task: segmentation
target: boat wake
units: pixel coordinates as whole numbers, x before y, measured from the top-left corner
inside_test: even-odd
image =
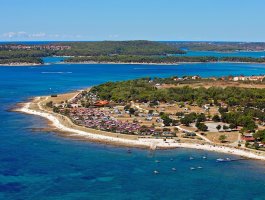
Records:
[[[71,74],[73,72],[40,72],[43,74]]]

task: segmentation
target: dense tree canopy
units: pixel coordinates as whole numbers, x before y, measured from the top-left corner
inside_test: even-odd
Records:
[[[150,78],[140,79],[127,81],[117,82],[110,82],[93,87],[91,91],[96,93],[103,99],[111,100],[116,101],[163,101],[167,102],[172,101],[181,102],[192,102],[203,101],[203,103],[211,103],[215,100],[221,101],[226,103],[230,106],[243,106],[247,108],[253,107],[263,109],[265,109],[265,89],[250,88],[228,87],[224,88],[218,87],[211,87],[207,89],[203,87],[197,88],[192,88],[187,86],[181,87],[174,87],[162,89],[158,89],[153,83],[150,83]],[[247,110],[244,112],[253,112],[253,115],[261,115],[258,110],[255,111],[251,110]]]
[[[76,57],[72,57],[67,59],[66,62],[103,62],[101,63],[108,62],[112,62],[116,63],[120,62],[125,63],[170,63],[189,62],[252,62],[263,63],[265,62],[265,58],[240,57],[222,57],[220,58],[212,56],[201,56],[197,57],[179,56],[158,56],[134,55],[115,55],[111,56],[94,56]]]
[[[71,46],[71,49],[58,52],[57,51],[57,55],[85,56],[116,55],[155,55],[178,54],[184,54],[185,52],[176,47],[164,43],[149,41],[140,40],[138,41],[111,41],[89,42],[76,42],[58,43],[61,45],[67,45]]]
[[[177,45],[174,45],[174,43],[158,42],[140,40],[138,41],[112,41],[90,42],[60,42],[36,46],[32,45],[28,45],[28,48],[24,49],[17,44],[12,44],[15,49],[9,48],[10,45],[0,45],[0,59],[6,59],[1,63],[10,63],[12,58],[17,60],[26,58],[29,60],[36,62],[36,60],[28,58],[36,58],[41,59],[41,57],[50,56],[73,56],[65,60],[67,62],[113,62],[117,63],[121,62],[126,63],[167,63],[190,62],[252,62],[263,63],[265,62],[265,58],[239,57],[225,57],[201,56],[196,57],[182,56],[176,56],[176,54],[185,54],[187,51],[180,50],[181,46]],[[228,44],[233,47],[238,45],[232,44]],[[66,48],[60,48],[61,47],[68,47]],[[57,46],[58,48],[53,48]]]
[[[186,86],[182,87],[175,87],[159,89],[155,86],[155,82],[148,78],[141,79],[118,82],[110,82],[96,86],[91,89],[91,92],[99,96],[99,98],[109,100],[116,102],[128,102],[132,101],[141,102],[150,102],[150,104],[157,102],[178,102],[180,106],[182,102],[188,102],[189,104],[196,103],[201,105],[206,104],[214,104],[219,107],[221,101],[228,106],[219,108],[220,116],[218,115],[213,116],[213,121],[221,121],[229,124],[229,128],[233,129],[240,125],[245,131],[252,131],[256,130],[257,126],[254,119],[258,119],[263,122],[265,121],[265,115],[264,111],[265,107],[265,89],[250,88],[228,87],[224,88],[218,87],[203,88],[205,87],[195,88]],[[175,114],[184,117],[179,120],[183,124],[188,125],[193,122],[197,122],[198,128],[200,130],[207,130],[207,128],[202,122],[206,121],[206,116],[203,114],[190,113],[190,114],[177,113]],[[167,120],[167,116],[163,118]]]
[[[263,42],[209,42],[193,41],[195,42],[186,41],[180,42],[182,41],[177,41],[175,42],[165,42],[168,44],[174,46],[178,48],[191,50],[196,51],[216,51],[220,52],[235,51],[257,51],[263,49],[265,49],[265,43]]]
[[[0,64],[20,63],[34,63],[39,64],[43,63],[41,57],[49,56],[50,55],[48,52],[37,50],[0,50]]]

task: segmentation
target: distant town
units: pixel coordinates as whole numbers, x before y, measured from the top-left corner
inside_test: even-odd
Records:
[[[54,44],[40,45],[31,45],[15,44],[7,44],[3,45],[0,45],[0,50],[52,50],[56,51],[61,50],[70,50],[71,48],[71,46],[59,45]]]

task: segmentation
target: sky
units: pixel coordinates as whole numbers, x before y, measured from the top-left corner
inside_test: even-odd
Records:
[[[127,40],[180,41],[253,41],[265,42],[265,0],[0,0],[0,41],[38,41],[47,40],[64,41],[68,40],[75,41]]]

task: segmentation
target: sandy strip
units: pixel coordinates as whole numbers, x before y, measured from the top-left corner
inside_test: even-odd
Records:
[[[5,64],[0,64],[0,66],[12,67],[27,66],[39,66],[44,64],[36,63],[7,63]]]
[[[52,114],[45,112],[36,111],[29,108],[31,103],[25,103],[23,107],[16,110],[28,114],[37,115],[43,117],[51,121],[56,128],[63,132],[70,132],[74,135],[83,137],[88,139],[100,141],[110,143],[119,143],[130,146],[140,146],[148,148],[169,148],[167,149],[174,148],[188,148],[202,150],[212,151],[222,153],[231,154],[248,158],[261,160],[265,160],[265,156],[261,153],[259,154],[250,150],[239,149],[231,147],[222,146],[206,144],[202,145],[201,144],[185,143],[178,143],[173,140],[169,140],[165,141],[162,139],[144,139],[140,138],[137,140],[133,140],[121,138],[116,138],[108,136],[96,134],[91,133],[67,127],[60,123],[60,121]]]

